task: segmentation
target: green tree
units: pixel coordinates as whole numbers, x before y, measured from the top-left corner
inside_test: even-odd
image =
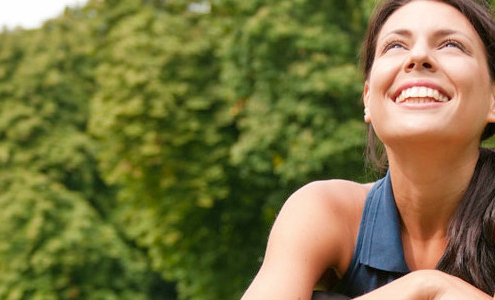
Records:
[[[154,268],[170,280],[177,281],[180,297],[193,299],[236,298],[243,291],[259,265],[270,224],[284,199],[301,184],[313,179],[334,177],[362,179],[363,130],[360,97],[362,83],[356,60],[359,36],[365,19],[362,2],[266,1],[211,1],[205,10],[196,10],[189,1],[127,1],[105,2],[110,5],[105,22],[106,34],[96,77],[97,91],[92,100],[90,130],[100,141],[99,162],[107,183],[118,187],[120,221],[128,236],[147,249]]]
[[[91,131],[101,142],[99,161],[107,182],[119,186],[118,198],[121,203],[120,219],[128,235],[142,247],[147,248],[153,266],[167,278],[177,282],[180,295],[184,297],[229,299],[240,287],[239,281],[245,280],[242,268],[247,262],[230,256],[229,251],[241,251],[241,246],[247,245],[239,236],[235,242],[229,239],[240,234],[234,229],[230,211],[235,204],[230,202],[232,171],[229,165],[229,149],[235,140],[236,132],[230,107],[219,84],[220,63],[217,51],[229,28],[230,16],[216,16],[195,11],[186,2],[130,1],[113,2],[105,23],[107,30],[106,42],[99,54],[103,58],[96,75],[98,88],[91,105]]]
[[[171,282],[176,282],[180,299],[230,299],[239,297],[259,267],[269,229],[280,206],[295,189],[312,180],[330,178],[364,179],[363,153],[364,139],[361,98],[362,80],[357,64],[358,48],[372,0],[326,1],[295,0],[281,1],[92,0],[84,8],[72,9],[36,30],[4,32],[0,36],[0,219],[8,224],[0,229],[0,297],[8,299],[166,299],[175,296]]]
[[[94,140],[86,133],[89,100],[94,90],[95,47],[94,30],[89,15],[93,9],[89,6],[84,10],[67,10],[63,16],[47,23],[38,30],[6,32],[1,34],[0,60],[0,184],[2,192],[0,196],[0,218],[3,224],[0,231],[0,299],[146,299],[152,288],[152,274],[145,256],[128,244],[111,222],[107,208],[112,197],[112,190],[108,189],[98,174]]]

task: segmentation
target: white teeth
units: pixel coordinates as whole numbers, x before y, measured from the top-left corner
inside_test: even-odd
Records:
[[[433,100],[439,102],[445,102],[449,101],[449,98],[441,93],[440,91],[426,87],[411,87],[411,88],[403,90],[399,96],[395,100],[396,103],[400,103],[408,101],[414,103],[423,103],[430,102]]]
[[[427,88],[423,87],[420,87],[419,90],[419,97],[427,97],[428,93],[428,92]]]

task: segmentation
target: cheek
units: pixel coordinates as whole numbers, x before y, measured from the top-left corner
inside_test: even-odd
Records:
[[[486,125],[487,115],[490,110],[493,101],[492,86],[492,80],[489,74],[489,70],[484,61],[479,62],[473,61],[457,62],[459,63],[449,65],[449,69],[450,79],[455,83],[459,99],[457,103],[458,107],[457,111],[456,120],[461,124],[467,128],[476,128],[481,132]]]
[[[447,74],[451,74],[451,79],[456,85],[458,89],[458,93],[464,98],[467,98],[466,105],[473,106],[472,103],[478,103],[482,106],[477,105],[473,108],[477,107],[484,109],[484,103],[491,99],[492,91],[492,81],[490,77],[488,68],[486,65],[473,62],[465,61],[449,65],[450,70]]]
[[[393,83],[400,68],[397,63],[391,61],[385,60],[380,60],[376,61],[371,70],[368,82],[369,84],[369,94],[368,103],[370,107],[371,113],[372,116],[376,116],[383,110],[379,108],[386,104],[387,94]]]
[[[402,65],[398,59],[378,59],[374,63],[370,73],[370,88],[376,91],[380,90],[385,93],[392,84],[397,74],[400,70]]]
[[[469,59],[463,57],[452,57],[446,56],[438,58],[439,64],[447,76],[457,85],[464,88],[469,87],[475,92],[491,86],[491,79],[487,63],[485,58],[476,56]]]
[[[370,76],[379,81],[381,81],[392,80],[396,73],[397,65],[396,67],[397,64],[392,61],[383,59],[383,60],[376,61],[371,70]]]

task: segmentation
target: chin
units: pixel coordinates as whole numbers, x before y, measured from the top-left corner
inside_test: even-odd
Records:
[[[400,145],[406,144],[411,146],[416,143],[423,145],[430,143],[435,146],[439,146],[439,144],[448,143],[458,139],[451,131],[443,129],[423,128],[410,128],[412,127],[405,128],[401,128],[397,127],[392,131],[388,131],[380,133],[376,132],[379,138],[385,145],[402,144]]]

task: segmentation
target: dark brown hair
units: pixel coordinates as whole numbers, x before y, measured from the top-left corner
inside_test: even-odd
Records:
[[[436,268],[463,279],[491,295],[495,290],[495,151],[488,149],[480,148],[480,156],[468,188],[455,213],[449,225],[447,248]],[[493,12],[488,2],[472,0],[430,0],[445,3],[459,10],[471,23],[484,44],[488,67],[492,81],[495,79],[495,26]],[[361,54],[361,61],[365,78],[368,79],[374,60],[378,34],[389,16],[402,6],[416,0],[385,0],[377,7],[369,21],[367,30]],[[387,157],[382,144],[375,135],[372,125],[370,123],[368,137],[368,159],[383,171],[387,168]],[[480,138],[480,142],[492,136],[495,132],[495,124],[489,123],[485,128]]]

